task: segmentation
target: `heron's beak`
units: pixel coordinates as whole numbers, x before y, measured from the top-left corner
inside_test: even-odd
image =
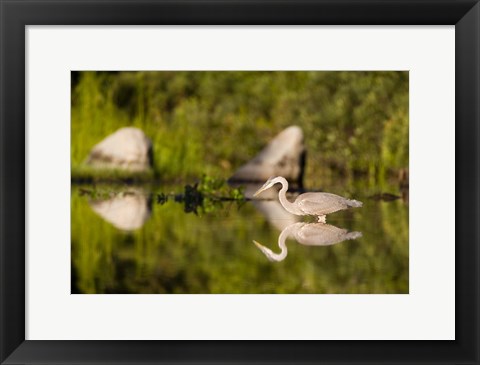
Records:
[[[279,261],[279,260],[275,258],[275,254],[268,248],[257,242],[258,241],[253,240],[254,243],[261,252],[266,256],[269,261]]]
[[[265,190],[264,186],[261,187],[261,188],[256,191],[253,195],[253,197],[255,197],[259,195],[259,194]]]
[[[253,243],[259,248],[262,249],[263,247],[263,245],[262,245],[258,242],[254,240],[253,239]]]

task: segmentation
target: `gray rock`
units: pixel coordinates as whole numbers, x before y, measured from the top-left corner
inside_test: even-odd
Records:
[[[301,186],[303,175],[305,152],[303,133],[300,127],[296,126],[290,126],[277,135],[263,150],[250,161],[238,169],[230,179],[232,181],[259,182],[263,182],[273,176],[282,176],[291,182],[298,182]]]
[[[152,144],[150,140],[140,129],[131,127],[126,127],[118,130],[93,147],[87,160],[87,164],[95,167],[109,169],[118,169],[132,171],[146,171],[152,166]]]
[[[103,200],[91,201],[90,205],[93,210],[104,219],[120,230],[129,231],[135,230],[141,228],[150,217],[151,211],[149,200],[144,193],[136,191],[128,191],[130,192],[120,193],[109,199]]]

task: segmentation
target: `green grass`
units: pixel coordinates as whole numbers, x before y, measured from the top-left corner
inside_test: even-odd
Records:
[[[307,159],[306,182],[318,181],[319,177],[337,174],[352,178],[361,175],[375,182],[408,167],[408,72],[177,72],[80,72],[72,73],[71,146],[72,176],[108,177],[108,173],[85,169],[83,165],[92,147],[108,135],[121,127],[134,126],[143,130],[153,143],[154,166],[152,174],[164,180],[185,180],[205,175],[227,178],[240,166],[249,160],[280,131],[291,125],[298,125],[303,129],[308,153]]]
[[[153,170],[142,172],[135,172],[117,169],[109,170],[103,169],[99,169],[86,165],[81,164],[71,167],[72,183],[82,184],[89,183],[87,184],[103,182],[104,183],[109,183],[122,182],[131,184],[132,183],[148,183],[157,178]]]

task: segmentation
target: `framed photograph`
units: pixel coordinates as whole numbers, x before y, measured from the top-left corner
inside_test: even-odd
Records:
[[[307,1],[201,1],[0,1],[1,8],[1,256],[1,363],[304,363],[479,363],[479,239],[477,226],[479,203],[479,68],[480,6],[477,1]]]

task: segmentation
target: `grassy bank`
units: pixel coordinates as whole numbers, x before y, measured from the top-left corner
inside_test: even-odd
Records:
[[[339,174],[349,177],[361,175],[374,183],[389,175],[395,176],[400,169],[408,168],[408,72],[73,72],[72,77],[71,144],[72,176],[76,178],[91,178],[100,173],[82,166],[92,147],[109,134],[124,126],[140,127],[154,143],[154,167],[151,175],[167,180],[184,180],[205,175],[227,178],[241,165],[249,160],[281,130],[291,125],[298,125],[303,129],[308,153],[307,160],[306,182],[316,182],[320,176]]]

